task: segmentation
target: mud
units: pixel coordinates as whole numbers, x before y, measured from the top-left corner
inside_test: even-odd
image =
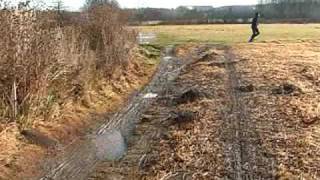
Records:
[[[98,160],[102,161],[105,160],[113,161],[118,160],[124,155],[127,149],[127,146],[125,140],[120,131],[114,130],[110,130],[105,133],[98,136],[96,138],[95,142],[97,151],[96,153]]]
[[[141,33],[141,31],[138,35],[138,40],[139,44],[149,44],[153,42],[154,40],[155,42],[156,37],[155,33]]]

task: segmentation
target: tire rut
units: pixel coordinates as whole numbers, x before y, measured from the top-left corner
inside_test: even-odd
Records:
[[[241,76],[238,74],[235,63],[231,63],[236,60],[235,56],[230,49],[227,49],[224,56],[225,66],[229,77],[226,83],[226,89],[229,95],[229,106],[224,113],[225,121],[225,125],[223,135],[225,139],[226,161],[228,173],[228,179],[241,180],[275,179],[274,175],[275,167],[275,160],[271,157],[271,153],[264,149],[263,149],[261,140],[257,131],[255,122],[250,117],[246,108],[246,106],[242,100],[243,96],[239,89],[241,82]]]

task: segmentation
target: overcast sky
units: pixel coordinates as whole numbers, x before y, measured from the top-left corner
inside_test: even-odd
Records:
[[[256,4],[257,0],[118,0],[119,4],[120,3],[121,7],[129,8],[140,7],[149,7],[174,8],[181,5],[210,5],[215,7],[229,5],[247,5]],[[74,10],[78,9],[82,6],[85,1],[86,0],[64,0],[65,6],[66,6],[70,9]]]

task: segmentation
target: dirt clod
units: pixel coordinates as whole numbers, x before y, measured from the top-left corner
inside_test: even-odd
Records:
[[[238,87],[238,91],[248,93],[249,92],[253,92],[255,89],[255,87],[251,84],[247,85],[242,85]]]
[[[285,83],[281,85],[272,89],[272,94],[279,95],[284,95],[297,94],[302,92],[302,90],[298,87],[292,84],[288,83]]]
[[[197,113],[190,111],[179,111],[177,112],[172,112],[173,115],[172,116],[173,118],[172,119],[174,124],[180,124],[187,123],[193,121],[196,117]]]
[[[305,125],[309,126],[314,124],[318,121],[320,120],[320,117],[317,117],[313,118],[308,118],[302,119],[302,121]]]
[[[198,90],[194,88],[190,88],[190,89],[185,90],[176,98],[176,102],[179,104],[184,104],[189,102],[193,102],[197,100],[201,96],[199,91]]]

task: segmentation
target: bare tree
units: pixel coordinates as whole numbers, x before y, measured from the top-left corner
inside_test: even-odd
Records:
[[[55,4],[52,7],[53,9],[56,13],[57,23],[58,21],[59,26],[62,26],[63,24],[64,19],[65,21],[65,11],[67,7],[65,5],[64,7],[64,2],[62,0],[58,0],[52,3]]]

